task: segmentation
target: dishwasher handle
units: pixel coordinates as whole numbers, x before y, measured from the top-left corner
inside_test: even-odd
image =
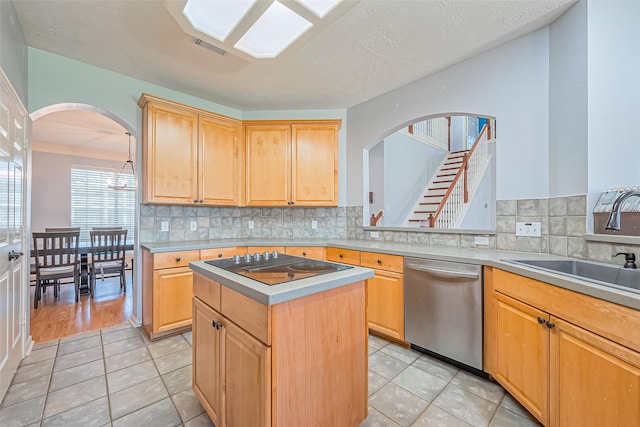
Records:
[[[480,278],[478,273],[458,271],[454,271],[441,269],[438,268],[428,267],[422,265],[410,263],[406,263],[405,267],[409,269],[430,273],[442,276],[455,277],[453,278],[476,279]]]

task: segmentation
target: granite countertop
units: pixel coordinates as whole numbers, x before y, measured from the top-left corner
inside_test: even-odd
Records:
[[[418,244],[360,240],[327,239],[323,240],[283,239],[218,239],[220,240],[146,243],[141,244],[142,248],[153,253],[239,246],[310,246],[333,247],[439,260],[490,266],[615,303],[640,310],[640,294],[633,292],[601,285],[584,280],[512,263],[507,260],[573,259],[554,255],[469,248],[426,246]],[[284,288],[267,292],[260,296],[256,294],[257,290],[250,286],[246,295],[255,299],[264,298],[268,301],[277,301],[283,297]],[[203,272],[203,265],[209,267],[202,261],[191,263],[195,271]],[[232,278],[237,281],[238,276],[228,273],[227,277],[219,274],[220,280],[229,282]],[[360,273],[366,275],[365,268],[352,271],[358,278]],[[313,289],[317,284],[299,283],[300,287],[309,286]],[[296,294],[295,289],[287,289],[298,297],[304,294]],[[254,284],[259,283],[245,278],[245,280]],[[279,288],[270,286],[263,285],[267,288]],[[315,280],[311,278],[300,281]],[[361,278],[351,281],[365,280]]]

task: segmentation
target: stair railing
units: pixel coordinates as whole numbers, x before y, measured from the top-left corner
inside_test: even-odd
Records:
[[[469,152],[464,155],[463,161],[456,175],[437,209],[429,219],[429,226],[432,228],[450,228],[457,222],[459,214],[462,210],[463,205],[469,201],[469,194],[478,184],[482,176],[488,157],[487,137],[490,132],[490,127],[487,123],[483,128],[477,138]]]

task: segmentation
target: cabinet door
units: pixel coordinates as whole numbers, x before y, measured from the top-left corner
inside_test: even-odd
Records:
[[[220,425],[220,416],[222,387],[221,354],[221,332],[213,326],[213,322],[221,322],[221,316],[215,311],[197,298],[193,298],[193,364],[192,379],[194,391],[215,425]]]
[[[291,201],[297,206],[337,206],[338,154],[338,124],[316,123],[318,124],[292,124],[292,192]]]
[[[640,419],[640,353],[634,351],[559,319],[551,318],[554,325],[551,336],[551,376],[552,380],[551,403],[551,426],[637,426]],[[635,326],[628,325],[632,330]]]
[[[550,320],[548,314],[498,293],[494,293],[495,299],[496,336],[495,341],[497,357],[494,378],[501,384],[543,424],[548,425],[549,361],[549,330],[545,323]]]
[[[251,206],[288,206],[290,199],[291,171],[291,154],[290,125],[246,125],[245,129],[246,151],[246,205]]]
[[[154,271],[153,279],[153,333],[163,332],[182,327],[191,325],[192,315],[193,279],[193,271],[188,267],[181,267]]]
[[[368,324],[370,329],[380,333],[400,340],[404,340],[404,299],[403,274],[381,270],[375,270],[375,276],[367,281],[367,302]]]
[[[240,141],[241,127],[239,123],[223,120],[218,118],[201,115],[199,122],[199,166],[198,170],[199,178],[199,203],[206,205],[225,205],[236,206],[240,204],[240,197],[244,174],[244,165]]]
[[[142,203],[188,204],[192,205],[198,197],[197,166],[198,157],[197,142],[197,132],[198,114],[166,106],[161,106],[148,103],[146,107],[146,114],[143,119],[146,123],[146,131],[143,142],[143,169],[142,174],[143,186]]]
[[[223,353],[225,390],[224,397],[225,406],[224,425],[228,427],[244,427],[249,426],[262,427],[271,425],[271,349],[225,318],[223,332]]]

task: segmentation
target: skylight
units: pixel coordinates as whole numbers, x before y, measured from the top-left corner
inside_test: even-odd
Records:
[[[200,40],[199,45],[205,45],[202,41],[223,51],[228,52],[249,61],[274,58],[288,50],[301,46],[357,4],[361,0],[177,0],[164,1],[165,7],[184,31],[196,40]]]
[[[256,0],[189,0],[186,4],[183,12],[186,17],[194,28],[220,41],[224,41],[251,8]]]
[[[276,0],[260,17],[235,45],[234,47],[251,55],[257,58],[274,58],[284,50],[310,28],[312,27],[312,23],[303,18]]]

